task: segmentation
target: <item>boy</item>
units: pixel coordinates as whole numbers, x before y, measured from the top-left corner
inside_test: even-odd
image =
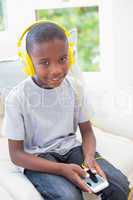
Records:
[[[5,107],[5,113],[4,130],[9,142],[9,150],[12,162],[24,168],[24,173],[40,193],[45,200],[83,200],[81,191],[92,192],[85,184],[84,180],[81,178],[85,176],[85,171],[80,167],[83,162],[93,171],[95,171],[102,176],[108,179],[110,185],[101,194],[102,200],[126,200],[128,195],[129,188],[127,179],[120,171],[115,168],[104,159],[96,160],[98,153],[96,153],[96,143],[94,134],[88,117],[85,112],[84,95],[81,96],[82,103],[78,103],[73,84],[67,76],[70,66],[70,52],[67,34],[63,28],[56,24],[51,22],[42,22],[40,23],[36,23],[28,29],[26,39],[26,49],[28,54],[28,58],[33,66],[33,75],[22,82],[11,91],[6,100]],[[76,131],[78,125],[79,127],[82,138],[82,146],[76,138]]]

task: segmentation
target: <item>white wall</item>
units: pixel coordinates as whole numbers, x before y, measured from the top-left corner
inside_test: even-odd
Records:
[[[16,45],[17,43],[18,36],[21,32],[23,27],[34,20],[34,14],[30,8],[32,7],[32,0],[25,0],[21,1],[15,0],[6,0],[7,10],[7,27],[6,31],[0,32],[0,60],[6,59],[10,59],[14,57],[16,57],[17,53]]]
[[[101,49],[103,58],[102,59],[102,65],[106,68],[109,73],[108,72],[108,77],[109,79],[111,75],[113,79],[112,83],[113,83],[115,87],[122,88],[129,88],[133,87],[133,1],[131,0],[107,0],[101,0],[101,26],[100,24],[101,30]]]
[[[113,16],[112,14],[113,22],[113,27],[114,47],[114,60],[115,76],[116,84],[120,87],[122,88],[133,87],[133,1],[131,0],[113,0]]]

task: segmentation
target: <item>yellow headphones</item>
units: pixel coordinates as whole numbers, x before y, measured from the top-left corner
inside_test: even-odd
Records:
[[[23,66],[23,71],[29,76],[33,76],[35,75],[35,71],[34,66],[30,57],[27,52],[28,51],[22,51],[22,41],[26,33],[35,25],[37,25],[41,23],[53,23],[57,25],[64,30],[65,33],[67,38],[68,38],[69,47],[68,51],[69,61],[69,68],[71,68],[71,67],[75,62],[74,54],[73,50],[74,42],[70,42],[69,40],[71,37],[71,33],[66,30],[63,26],[57,24],[57,23],[51,21],[43,20],[39,20],[41,21],[37,21],[33,23],[24,30],[21,35],[17,43],[18,51],[18,55],[20,58],[25,64],[24,68]]]

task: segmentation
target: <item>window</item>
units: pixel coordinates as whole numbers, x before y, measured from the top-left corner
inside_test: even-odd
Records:
[[[99,21],[98,10],[98,6],[80,6],[76,7],[58,8],[51,9],[53,8],[45,9],[38,9],[35,11],[36,15],[36,19],[47,19],[55,21],[59,23],[59,24],[63,24],[69,31],[72,28],[76,28],[78,33],[78,41],[77,45],[78,51],[78,61],[79,65],[84,72],[91,71],[100,71],[99,57]]]
[[[6,16],[5,9],[5,2],[6,4],[5,0],[0,0],[0,31],[4,31],[5,29],[5,24],[6,26],[5,20]]]

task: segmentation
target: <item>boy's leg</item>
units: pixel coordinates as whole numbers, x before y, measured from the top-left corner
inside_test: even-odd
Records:
[[[103,190],[102,196],[102,200],[127,200],[128,198],[129,188],[129,184],[127,178],[124,174],[122,174],[120,170],[117,169],[107,161],[104,159],[98,159],[97,162],[103,170],[107,176],[107,178],[109,182],[109,187]],[[82,147],[80,146],[81,147],[76,147],[72,149],[69,153],[70,154],[68,158],[68,163],[75,163],[81,165],[84,159],[83,156]],[[97,152],[96,155],[96,157],[98,157],[100,156]]]
[[[25,171],[24,172],[27,177],[33,184],[45,200],[83,200],[82,194],[80,190],[77,187],[64,177],[62,176],[58,176],[53,174],[43,173],[35,171],[25,169]],[[57,160],[52,155],[48,154],[43,155],[45,156],[40,156],[46,159],[51,160],[57,162]]]
[[[108,188],[104,189],[102,195],[101,194],[102,200],[126,200],[128,199],[129,189],[129,183],[127,178],[121,171],[114,167],[114,166],[104,159],[98,159],[97,162],[103,170],[105,173],[110,184]]]

